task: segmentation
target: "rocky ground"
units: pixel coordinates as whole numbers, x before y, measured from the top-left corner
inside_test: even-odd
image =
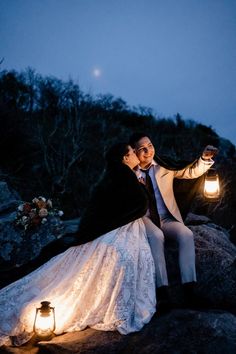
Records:
[[[234,354],[236,350],[236,317],[231,313],[218,310],[211,310],[197,311],[176,309],[165,315],[160,317],[155,316],[149,324],[148,324],[139,332],[127,335],[122,335],[117,332],[106,332],[89,329],[79,332],[68,333],[57,337],[47,342],[29,343],[19,348],[13,347],[4,347],[0,348],[0,353],[28,353],[32,354],[49,353],[60,353],[67,354],[84,353],[88,354],[96,353],[123,354],[138,353],[142,354],[157,353],[179,354],[185,353]]]
[[[229,239],[229,235],[226,230],[213,223],[207,217],[189,214],[186,222],[194,234],[196,250],[196,260],[198,283],[196,294],[201,300],[195,309],[184,309],[183,294],[179,281],[178,258],[177,245],[172,242],[166,243],[166,255],[168,270],[171,286],[171,298],[174,309],[165,315],[156,316],[139,332],[125,336],[115,332],[107,332],[97,331],[89,328],[83,331],[70,333],[58,336],[47,342],[38,342],[32,341],[21,347],[0,347],[0,353],[120,353],[124,354],[128,353],[193,354],[203,353],[226,354],[236,353],[236,247]],[[0,237],[1,247],[0,251],[1,279],[1,286],[5,286],[14,279],[13,273],[19,277],[30,271],[44,259],[40,258],[38,262],[30,264],[30,260],[34,261],[40,252],[66,232],[74,232],[79,220],[73,220],[61,223],[55,219],[26,237],[12,226],[15,215],[15,208],[20,202],[16,195],[9,190],[6,184],[0,182]],[[61,243],[56,252],[60,252]]]

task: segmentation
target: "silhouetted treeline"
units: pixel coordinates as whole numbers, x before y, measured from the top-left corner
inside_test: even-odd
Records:
[[[184,120],[178,112],[174,118],[157,117],[151,109],[143,107],[130,107],[122,99],[107,95],[101,95],[94,98],[82,92],[79,86],[71,80],[65,82],[53,77],[42,77],[30,68],[23,72],[5,71],[0,72],[0,165],[1,179],[7,180],[10,186],[17,190],[23,200],[31,200],[34,196],[43,195],[50,197],[65,211],[65,217],[71,217],[78,216],[87,203],[90,189],[100,177],[104,167],[104,150],[110,145],[120,140],[127,140],[134,131],[145,131],[152,139],[159,154],[170,156],[177,160],[181,159],[191,161],[200,155],[205,145],[212,144],[220,148],[220,152],[217,158],[219,171],[223,179],[223,189],[224,193],[220,202],[217,206],[206,206],[206,212],[215,216],[220,209],[222,223],[228,227],[233,227],[232,216],[227,220],[225,212],[230,202],[233,216],[236,212],[236,195],[232,187],[235,182],[235,146],[228,141],[220,138],[212,128],[190,120]],[[229,194],[233,201],[229,201]]]

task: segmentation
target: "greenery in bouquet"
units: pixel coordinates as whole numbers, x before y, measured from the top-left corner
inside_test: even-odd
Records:
[[[61,217],[64,214],[63,211],[53,208],[52,201],[41,196],[37,197],[39,198],[34,198],[30,204],[30,202],[26,202],[18,206],[17,213],[15,221],[15,225],[24,229],[25,230],[31,229],[48,222],[48,217],[53,216]]]

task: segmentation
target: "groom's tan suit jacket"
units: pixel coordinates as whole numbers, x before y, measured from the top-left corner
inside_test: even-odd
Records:
[[[173,188],[173,182],[174,178],[183,179],[192,179],[197,178],[204,174],[213,164],[214,162],[213,160],[207,161],[202,160],[202,158],[200,158],[194,162],[183,169],[177,171],[169,170],[157,164],[153,166],[154,170],[155,177],[161,194],[165,204],[169,211],[178,221],[183,222],[180,212],[175,199]]]

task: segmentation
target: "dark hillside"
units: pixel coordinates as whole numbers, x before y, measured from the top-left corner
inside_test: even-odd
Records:
[[[219,137],[212,127],[208,127],[193,121],[184,120],[178,112],[174,118],[156,117],[151,110],[145,107],[131,108],[121,99],[108,95],[94,98],[83,93],[78,85],[72,81],[64,82],[53,77],[43,77],[35,73],[31,68],[24,72],[4,71],[0,72],[0,122],[1,126],[0,137],[0,178],[17,191],[23,200],[31,200],[34,196],[43,195],[53,198],[54,202],[65,212],[65,218],[71,218],[79,216],[87,202],[90,189],[99,178],[103,170],[104,165],[103,154],[106,147],[119,140],[126,140],[135,131],[145,131],[152,139],[159,154],[164,155],[176,161],[180,160],[193,161],[208,143],[219,147],[219,153],[216,159],[216,165],[221,179],[222,189],[221,199],[218,203],[210,204],[205,202],[201,196],[195,198],[192,207],[195,212],[204,213],[211,217],[214,221],[231,230],[232,236],[235,232],[236,206],[235,175],[236,167],[235,146],[228,141]],[[180,202],[187,198],[189,188],[193,191],[192,181],[187,181],[184,187],[179,185]],[[200,191],[201,185],[200,180],[196,192]]]

